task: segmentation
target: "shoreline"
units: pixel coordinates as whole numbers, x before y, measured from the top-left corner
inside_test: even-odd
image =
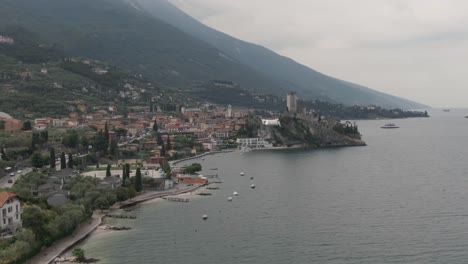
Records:
[[[143,193],[131,199],[122,202],[118,202],[108,209],[108,212],[104,213],[99,210],[94,212],[92,216],[78,227],[72,234],[61,239],[55,242],[50,246],[42,250],[27,261],[25,263],[29,264],[42,263],[48,264],[53,263],[56,259],[70,250],[93,234],[104,221],[104,219],[109,214],[114,211],[127,207],[153,200],[170,196],[175,196],[193,192],[206,186],[209,184],[203,184],[189,188],[178,190],[174,190],[160,193],[152,192]],[[90,224],[85,225],[86,221]]]
[[[92,216],[78,227],[73,233],[55,242],[50,246],[42,250],[24,263],[30,264],[41,263],[45,263],[47,264],[52,263],[61,255],[67,252],[72,248],[86,239],[97,230],[100,225],[104,222],[104,218],[110,213],[116,210],[142,203],[157,199],[161,199],[170,196],[177,196],[183,194],[190,193],[207,186],[209,183],[181,190],[162,192],[149,192],[143,193],[131,199],[121,202],[116,203],[108,209],[108,213],[102,213],[98,215],[95,211]],[[181,159],[170,162],[172,166],[185,161],[215,154],[232,152],[235,150],[223,150],[221,151],[213,151],[207,152],[191,157]],[[84,223],[91,220],[90,224],[93,223],[92,228],[85,226]],[[51,255],[54,257],[47,257]]]

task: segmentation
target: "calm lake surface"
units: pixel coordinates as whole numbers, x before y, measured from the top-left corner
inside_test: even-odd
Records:
[[[82,244],[87,256],[101,259],[101,263],[169,263],[173,264],[202,263],[413,263],[466,263],[468,259],[468,136],[468,110],[453,110],[447,113],[440,110],[431,110],[431,118],[391,120],[401,128],[392,130],[379,129],[388,121],[358,121],[359,128],[369,146],[318,150],[233,153],[207,156],[205,160],[198,160],[206,170],[205,174],[213,174],[208,168],[217,168],[222,182],[220,190],[212,190],[213,196],[194,198],[188,204],[163,201],[139,205],[131,214],[138,216],[136,220],[122,220],[114,223],[118,226],[131,226],[133,230],[94,235]],[[231,203],[226,200],[234,190],[240,193]],[[203,213],[210,215],[207,221],[202,220]],[[253,182],[256,186],[255,191],[249,187]],[[239,172],[245,172],[247,176],[241,177]]]

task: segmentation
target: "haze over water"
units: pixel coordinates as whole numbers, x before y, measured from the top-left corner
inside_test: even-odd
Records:
[[[468,121],[468,110],[453,110],[448,113],[432,109],[431,118],[393,120],[401,129],[386,130],[378,128],[389,121],[358,121],[359,128],[369,146],[318,150],[236,153],[207,156],[205,160],[189,161],[202,163],[206,174],[215,173],[208,168],[217,168],[223,183],[220,190],[212,190],[213,196],[193,198],[189,203],[158,202],[139,205],[132,213],[137,216],[137,220],[118,220],[115,226],[131,226],[132,230],[93,236],[82,245],[88,256],[101,259],[101,263],[266,263],[270,264],[283,263],[463,263],[468,259]],[[231,203],[226,200],[234,190],[240,193]],[[203,214],[209,214],[207,222],[200,219]],[[257,186],[255,190],[249,189],[252,182]],[[240,171],[247,173],[244,177],[239,176]]]

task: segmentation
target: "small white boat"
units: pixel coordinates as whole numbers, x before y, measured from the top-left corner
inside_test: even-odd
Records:
[[[252,189],[255,189],[255,185],[253,183],[251,186]]]
[[[399,127],[392,123],[388,123],[390,124],[386,124],[380,128],[384,129],[394,129],[399,128]]]
[[[205,214],[202,216],[203,220],[207,220],[208,219],[208,215]]]
[[[241,171],[240,176],[244,176],[245,174],[246,173],[242,172]]]
[[[234,196],[238,196],[238,192],[234,191],[233,194]]]
[[[234,199],[232,197],[228,197],[228,201],[232,201]]]

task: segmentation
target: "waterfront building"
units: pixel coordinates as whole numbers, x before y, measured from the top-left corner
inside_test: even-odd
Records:
[[[287,95],[287,106],[288,112],[293,114],[296,113],[297,113],[297,99],[296,92],[292,91],[289,91]]]
[[[248,149],[265,148],[269,148],[273,147],[273,145],[263,139],[259,138],[239,138],[237,139],[238,149],[243,149],[250,148]]]
[[[21,216],[22,211],[20,202],[16,194],[7,192],[0,192],[0,238],[6,238],[10,237],[14,235],[18,232],[22,225]]]

